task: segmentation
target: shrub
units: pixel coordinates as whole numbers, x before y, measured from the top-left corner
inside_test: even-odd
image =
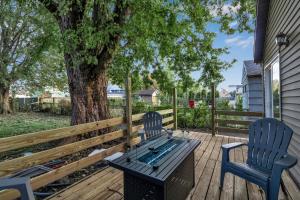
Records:
[[[235,106],[237,111],[243,111],[243,99],[241,95],[238,95],[236,98],[236,102]]]
[[[219,99],[217,100],[217,104],[216,106],[217,110],[230,110],[232,109],[230,105],[229,104],[229,100],[227,99]]]
[[[137,101],[133,103],[132,112],[134,114],[143,113],[148,111],[150,106],[148,103],[141,101]]]
[[[200,102],[197,107],[193,109],[189,108],[184,108],[178,109],[178,126],[182,128],[209,128],[211,124],[211,113],[209,108],[206,102]]]

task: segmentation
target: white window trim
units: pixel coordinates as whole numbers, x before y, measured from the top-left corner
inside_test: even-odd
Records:
[[[266,78],[266,70],[270,70],[268,69],[276,62],[278,62],[279,66],[279,90],[280,95],[279,102],[280,109],[279,110],[279,118],[281,119],[281,82],[280,64],[280,54],[278,53],[275,57],[264,66],[264,74],[263,72],[264,78],[263,76],[264,84],[264,101],[265,107],[264,105],[265,115],[267,117],[274,117],[273,108],[273,96],[272,94],[270,98],[268,98],[267,94],[271,88],[272,91],[272,88],[268,85],[266,86],[267,81]],[[270,79],[272,80],[272,72],[271,75]],[[270,109],[268,112],[267,109]]]

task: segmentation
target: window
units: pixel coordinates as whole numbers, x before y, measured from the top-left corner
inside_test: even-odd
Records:
[[[277,58],[275,61],[265,68],[265,108],[266,116],[269,117],[280,118],[280,70],[279,61]]]

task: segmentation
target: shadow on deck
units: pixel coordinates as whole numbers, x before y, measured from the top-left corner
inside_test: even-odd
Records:
[[[237,199],[264,199],[264,193],[259,187],[240,178],[230,174],[226,174],[224,187],[222,191],[219,190],[219,181],[221,162],[221,145],[232,142],[243,141],[247,139],[220,135],[213,137],[210,134],[198,132],[192,132],[189,137],[203,141],[202,142],[195,152],[195,178],[196,182],[195,186],[187,199]],[[56,200],[78,200],[89,200],[93,199],[98,200],[110,200],[114,199],[118,200],[123,199],[123,173],[120,171],[111,167],[108,167],[103,170],[87,177],[81,181],[50,197],[47,199]],[[300,195],[299,190],[285,171],[282,177],[285,189],[280,191],[279,199],[300,199]],[[246,161],[247,153],[247,147],[241,147],[231,151],[230,159],[238,162],[242,162]]]

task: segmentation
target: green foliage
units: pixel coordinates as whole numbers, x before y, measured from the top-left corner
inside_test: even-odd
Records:
[[[146,102],[140,101],[134,101],[132,109],[132,113],[134,114],[143,113],[151,111],[155,111],[167,109],[171,109],[172,107],[172,105],[166,105],[154,106]]]
[[[256,0],[209,0],[208,3],[215,17],[214,20],[221,25],[220,30],[228,34],[232,34],[238,32],[240,33],[244,31],[253,32],[255,26],[256,8]],[[232,23],[236,24],[233,27]]]
[[[0,58],[0,89],[13,87],[14,91],[17,91],[21,87],[32,91],[43,90],[47,85],[63,89],[67,83],[62,54],[57,51],[57,35],[58,29],[52,16],[44,9],[38,5],[29,2],[6,0],[0,1]]]
[[[135,114],[147,112],[150,110],[151,105],[148,104],[148,103],[140,101],[136,101],[136,103],[135,101],[132,107],[132,113]]]
[[[235,107],[237,111],[243,111],[243,99],[241,95],[237,95],[236,98],[236,102]]]
[[[229,100],[227,99],[221,99],[217,100],[217,102],[216,109],[219,110],[231,110],[232,108],[229,103]]]
[[[187,108],[182,108],[178,110],[178,126],[181,128],[209,128],[211,125],[211,112],[206,102],[200,102],[197,106],[197,107],[193,109]]]
[[[163,92],[169,92],[170,88],[174,86],[176,81],[178,87],[182,87],[183,92],[196,83],[191,77],[191,72],[202,70],[202,75],[200,81],[210,84],[212,81],[219,82],[223,80],[220,70],[226,69],[232,65],[234,61],[228,62],[224,62],[219,59],[219,56],[228,52],[226,48],[213,48],[215,33],[211,32],[206,29],[208,23],[214,21],[214,17],[211,12],[211,8],[206,3],[199,1],[150,1],[128,1],[129,9],[131,10],[131,14],[124,26],[122,37],[115,53],[112,65],[109,71],[109,75],[113,83],[120,85],[124,85],[124,78],[127,73],[134,74],[133,79],[144,79],[144,88],[154,85],[158,86]]]
[[[120,98],[121,99],[117,98],[109,98],[111,99],[107,99],[109,100],[109,104],[110,108],[121,107],[125,106],[125,100]]]

